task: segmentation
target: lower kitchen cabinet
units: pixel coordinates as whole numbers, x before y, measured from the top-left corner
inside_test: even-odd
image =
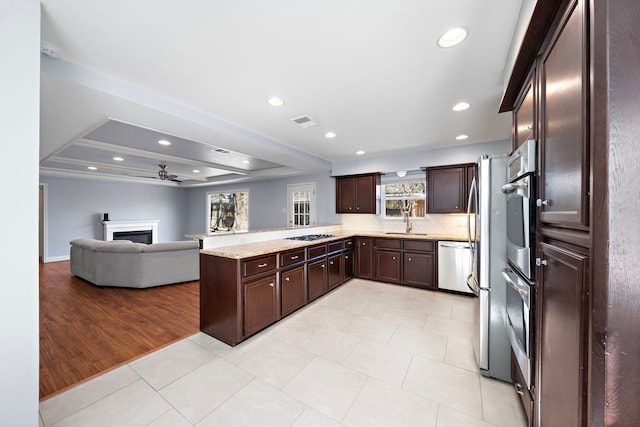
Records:
[[[328,285],[327,262],[325,258],[308,264],[308,302],[326,293],[328,289]]]
[[[341,260],[343,254],[339,253],[334,255],[329,256],[327,260],[328,286],[328,290],[332,289],[343,283],[343,279],[342,264]]]
[[[405,251],[403,259],[403,270],[404,284],[412,286],[434,290],[437,288],[435,279],[434,262],[434,254],[430,253],[406,252]]]
[[[305,273],[304,265],[303,265],[281,273],[280,287],[281,303],[281,314],[283,317],[305,305],[307,301],[307,295],[305,283]]]
[[[354,277],[354,250],[346,250],[343,253],[343,275],[344,282]]]
[[[277,295],[276,276],[272,275],[259,280],[248,282],[242,285],[243,292],[244,314],[244,335],[247,336],[256,332],[274,322],[278,319]]]
[[[539,318],[537,346],[539,379],[536,394],[536,405],[540,405],[539,412],[539,425],[546,426],[558,425],[560,419],[563,425],[572,426],[584,425],[587,416],[586,411],[585,387],[587,371],[585,366],[587,359],[585,340],[585,328],[587,327],[588,303],[584,290],[587,279],[588,257],[578,252],[562,247],[542,242],[537,246],[541,266],[538,270],[539,282],[537,314]]]
[[[374,279],[373,258],[374,238],[356,238],[356,270],[355,275],[360,278],[367,279]]]
[[[398,251],[376,250],[375,251],[375,260],[376,272],[375,276],[376,280],[398,283],[401,281],[401,253]]]

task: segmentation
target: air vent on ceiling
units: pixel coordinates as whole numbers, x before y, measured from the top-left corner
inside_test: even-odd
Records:
[[[225,154],[229,154],[230,152],[231,151],[221,148],[215,148],[211,150],[216,153]]]
[[[307,115],[303,115],[303,116],[296,117],[291,119],[290,120],[298,126],[305,129],[308,128],[313,127],[318,125],[316,122]]]

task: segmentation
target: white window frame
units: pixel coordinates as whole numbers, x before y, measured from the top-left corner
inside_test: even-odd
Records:
[[[389,184],[393,184],[413,182],[423,182],[425,185],[425,198],[423,199],[426,206],[426,177],[424,173],[419,174],[409,174],[404,177],[391,176],[383,177],[380,187],[380,216],[382,219],[394,221],[396,220],[401,221],[403,220],[402,216],[386,216],[386,192],[385,185]],[[422,219],[426,216],[421,216],[410,217],[413,219]]]
[[[287,223],[288,227],[293,228],[312,226],[316,226],[316,182],[308,182],[310,183],[291,184],[287,185]],[[309,225],[294,225],[294,218],[295,214],[294,197],[294,193],[308,193],[309,197]]]
[[[206,193],[206,215],[205,213],[206,222],[205,229],[207,234],[213,233],[210,228],[211,216],[211,196],[222,194],[236,193],[247,193],[247,205],[250,199],[249,189],[231,189],[233,190],[214,191],[210,191]],[[231,231],[238,232],[245,232],[249,230],[249,206],[247,209],[246,228],[236,228],[235,224]],[[215,232],[225,232],[228,230],[221,230]]]

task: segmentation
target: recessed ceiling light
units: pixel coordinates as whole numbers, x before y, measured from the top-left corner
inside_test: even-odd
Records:
[[[283,99],[276,97],[271,97],[267,99],[267,101],[269,105],[278,107],[284,105],[284,103],[285,103]]]
[[[93,166],[88,166],[87,169],[92,170],[97,170],[97,167]]]
[[[114,159],[112,160],[117,161],[124,161],[124,158],[117,156],[116,156],[112,158]]]
[[[452,47],[462,42],[466,37],[468,33],[466,29],[461,27],[459,28],[454,28],[446,32],[439,38],[437,42],[438,46],[443,48],[447,48]]]
[[[193,173],[200,173],[200,170],[196,169],[192,170]]]
[[[470,104],[466,102],[460,102],[452,107],[452,110],[455,111],[462,111],[468,109],[470,106]]]
[[[163,139],[158,141],[158,144],[165,146],[167,146],[171,145],[171,142],[167,140]]]
[[[357,155],[361,155],[365,154],[365,151],[361,150],[360,150],[356,152]]]
[[[336,133],[330,131],[330,132],[325,133],[325,137],[331,139],[336,137]]]
[[[242,163],[245,164],[250,164],[250,161],[248,160],[243,160]]]
[[[468,135],[462,134],[457,136],[456,135],[456,140],[463,140],[468,138]]]

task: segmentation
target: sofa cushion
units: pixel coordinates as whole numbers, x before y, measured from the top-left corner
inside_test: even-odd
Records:
[[[147,245],[143,243],[109,243],[105,242],[96,248],[97,251],[102,252],[132,252],[130,253],[142,252]]]

